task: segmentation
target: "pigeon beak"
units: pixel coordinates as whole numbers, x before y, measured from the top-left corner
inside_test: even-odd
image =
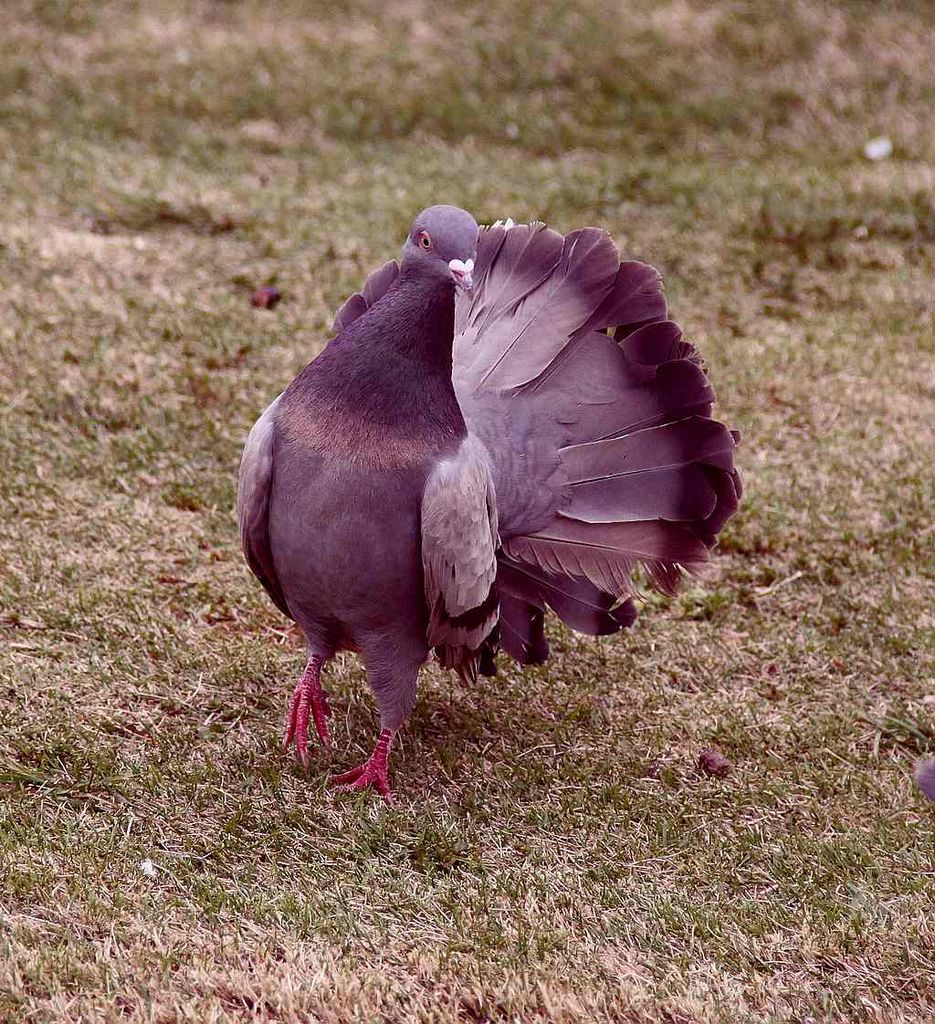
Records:
[[[448,264],[450,270],[457,286],[462,289],[469,290],[473,289],[473,281],[472,274],[474,263],[473,259],[462,261],[458,259],[451,259]]]

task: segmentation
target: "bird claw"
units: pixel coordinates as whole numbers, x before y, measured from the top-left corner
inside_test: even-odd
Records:
[[[367,761],[344,773],[332,777],[332,783],[342,789],[361,791],[372,785],[389,805],[394,802],[394,795],[388,781],[388,759],[389,747],[393,733],[385,729],[380,735],[373,753]]]
[[[342,789],[349,791],[362,791],[372,785],[389,805],[394,801],[394,795],[389,784],[387,769],[374,766],[368,761],[345,773],[332,777],[332,783]]]
[[[321,686],[319,675],[319,666],[310,662],[302,678],[295,688],[287,712],[282,746],[285,750],[294,739],[297,754],[303,766],[308,767],[308,728],[310,716],[314,723],[317,734],[323,746],[327,749],[331,749],[332,743],[328,722],[331,712],[326,693]]]

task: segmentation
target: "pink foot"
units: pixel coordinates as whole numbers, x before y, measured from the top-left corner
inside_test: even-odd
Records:
[[[331,713],[326,694],[320,683],[320,672],[322,661],[316,657],[309,661],[303,676],[295,688],[286,716],[283,749],[287,748],[294,738],[297,753],[303,765],[308,766],[308,727],[310,715],[313,719],[318,736],[324,747],[331,748],[331,738],[327,720]]]
[[[333,777],[332,782],[340,787],[353,790],[362,790],[370,786],[374,786],[387,803],[392,803],[394,798],[388,779],[388,764],[389,748],[394,735],[392,730],[386,729],[381,732],[373,753],[367,761],[345,773]]]

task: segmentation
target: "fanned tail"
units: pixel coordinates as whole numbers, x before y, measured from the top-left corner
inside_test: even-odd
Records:
[[[497,579],[501,600],[501,645],[521,663],[542,662],[549,652],[542,625],[547,607],[575,630],[601,636],[631,625],[635,618],[633,569],[641,565],[654,587],[673,593],[685,573],[700,573],[721,528],[737,508],[742,488],[733,458],[740,437],[710,416],[715,396],[697,353],[668,318],[660,276],[648,264],[621,261],[607,233],[590,227],[564,237],[538,224],[488,228],[480,234],[473,295],[458,297],[453,377],[469,428],[485,442],[493,463],[502,542]]]

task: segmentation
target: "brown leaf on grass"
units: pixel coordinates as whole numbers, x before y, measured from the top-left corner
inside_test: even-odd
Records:
[[[23,616],[15,612],[0,616],[0,626],[6,626],[26,630],[44,630],[46,627],[43,622]]]
[[[275,307],[281,299],[281,294],[275,287],[269,286],[264,286],[253,292],[251,299],[251,303],[255,308],[270,309]]]
[[[730,772],[732,765],[728,758],[716,749],[706,748],[700,752],[697,765],[700,771],[706,775],[723,778]]]

